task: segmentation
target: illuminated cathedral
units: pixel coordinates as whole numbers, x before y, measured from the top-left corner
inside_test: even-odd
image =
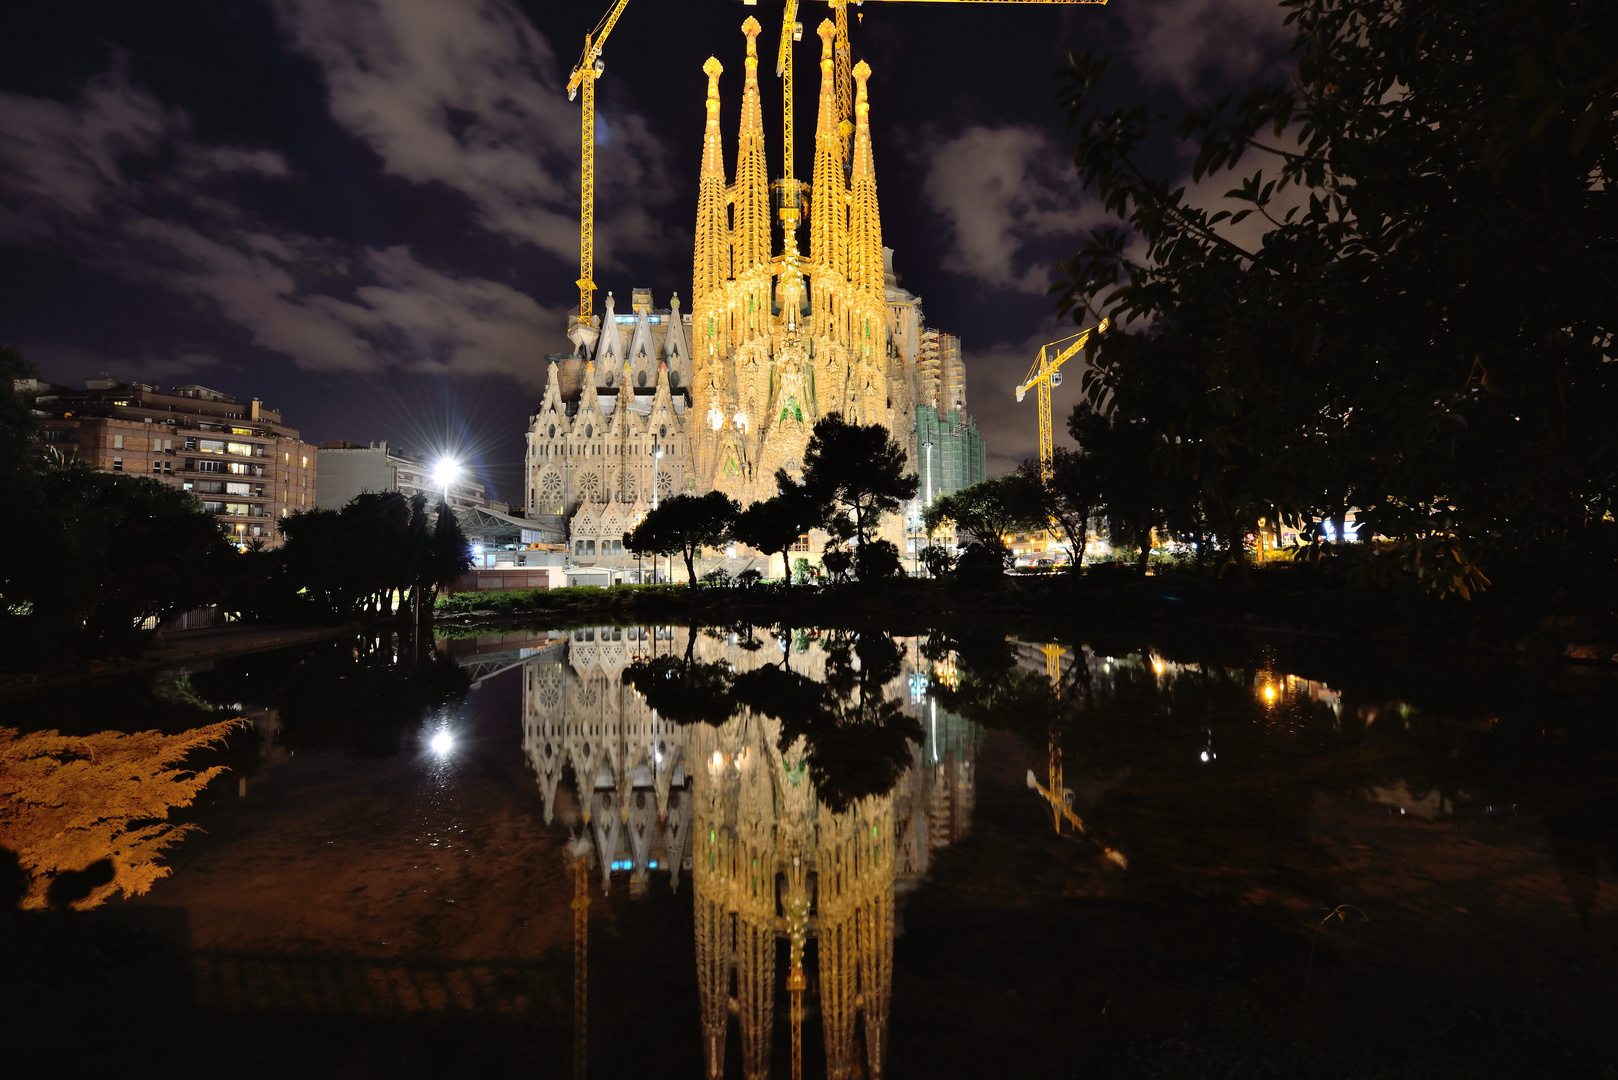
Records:
[[[840,130],[833,72],[832,22],[822,22],[819,96],[812,180],[769,179],[758,76],[758,21],[747,18],[744,80],[734,173],[727,177],[721,128],[720,61],[706,61],[707,99],[689,312],[675,295],[659,310],[649,290],[636,289],[630,312],[621,313],[608,293],[603,319],[573,317],[571,354],[550,356],[546,391],[528,432],[526,481],[527,513],[565,519],[578,549],[604,559],[615,553],[601,522],[636,522],[658,499],[682,492],[724,491],[744,504],[774,494],[777,469],[798,476],[814,422],[835,411],[854,422],[884,425],[910,454],[910,469],[938,477],[929,494],[940,494],[983,478],[983,446],[965,409],[965,374],[958,339],[924,326],[919,298],[900,287],[883,244],[869,116],[868,65],[856,64],[853,139]],[[953,450],[964,466],[946,470],[944,456]]]

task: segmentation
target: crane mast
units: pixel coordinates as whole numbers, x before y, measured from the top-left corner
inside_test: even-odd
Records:
[[[566,89],[571,102],[582,88],[581,129],[580,264],[580,276],[576,283],[580,291],[578,319],[585,326],[593,326],[593,246],[595,127],[595,83],[604,70],[601,54],[605,42],[627,5],[628,0],[617,0],[592,31],[586,34],[581,58],[570,74]]]
[[[851,2],[860,7],[866,0],[826,0],[833,10],[834,26],[835,91],[840,115],[839,129],[845,144],[845,160],[851,160],[848,144],[852,134],[853,88],[851,50],[847,10]],[[789,67],[789,43],[785,35],[788,28],[794,26],[799,0],[787,0],[786,15],[783,23],[782,62],[778,63],[777,74],[783,76],[786,113],[788,117],[787,140],[789,162],[787,176],[790,176],[791,122],[791,78],[789,69],[783,74],[783,67]],[[1072,5],[1077,4],[1105,5],[1109,0],[873,0],[873,2],[1011,4]],[[742,0],[745,6],[756,6],[758,0]]]
[[[847,10],[850,2],[860,7],[866,0],[826,0],[833,9],[836,34],[834,55],[836,64],[835,85],[840,114],[839,129],[845,141],[845,148],[853,130],[852,119],[852,101],[851,50]],[[874,0],[874,2],[899,3],[944,3],[1069,5],[1078,4],[1106,5],[1107,0]]]
[[[783,168],[779,188],[780,215],[786,235],[786,249],[794,249],[800,206],[799,192],[794,170],[794,108],[793,43],[801,39],[802,25],[796,18],[800,0],[786,0],[781,31],[776,74],[782,79],[783,103]]]

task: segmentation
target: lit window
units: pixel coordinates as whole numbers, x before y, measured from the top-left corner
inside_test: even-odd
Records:
[[[115,435],[113,439],[113,448],[121,450],[124,449],[124,435]]]

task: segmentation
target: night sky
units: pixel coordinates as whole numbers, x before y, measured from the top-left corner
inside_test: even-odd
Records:
[[[0,17],[0,342],[19,345],[50,381],[73,383],[100,375],[162,383],[197,382],[277,407],[308,441],[387,439],[423,450],[459,452],[505,498],[518,502],[524,430],[543,390],[545,352],[566,351],[565,312],[577,302],[578,105],[565,100],[564,80],[607,0],[122,0],[63,3],[7,5]],[[997,473],[1036,451],[1034,404],[1011,397],[1039,343],[1067,334],[1047,294],[1052,264],[1102,218],[1076,186],[1054,75],[1070,49],[1114,57],[1118,103],[1148,101],[1165,112],[1285,73],[1286,37],[1274,0],[1113,0],[1106,8],[869,2],[851,19],[855,58],[868,61],[883,230],[905,287],[922,296],[928,324],[964,338],[969,396]],[[742,80],[742,19],[753,13],[763,22],[761,75],[770,154],[779,155],[779,84],[772,71],[781,0],[633,0],[606,47],[607,72],[598,87],[597,284],[627,307],[631,287],[650,286],[660,307],[675,290],[688,302],[707,55],[719,56],[728,168],[732,163]],[[798,177],[810,175],[822,2],[804,0],[798,62]],[[1055,400],[1062,418],[1079,396],[1078,379],[1069,379]],[[1160,167],[1189,174],[1189,156],[1164,147]],[[1236,185],[1222,174],[1206,197]]]

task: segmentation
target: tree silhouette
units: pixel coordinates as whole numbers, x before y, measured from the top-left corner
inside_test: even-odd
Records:
[[[1195,153],[1192,182],[1232,170],[1231,210],[1208,209],[1165,161],[1174,121],[1142,103],[1116,107],[1106,83],[1107,61],[1074,56],[1064,92],[1080,181],[1120,220],[1092,231],[1057,286],[1063,308],[1088,322],[1108,315],[1115,329],[1099,337],[1085,381],[1090,402],[1149,428],[1153,472],[1195,480],[1204,512],[1245,571],[1240,541],[1260,516],[1281,517],[1316,537],[1328,522],[1338,538],[1350,508],[1363,526],[1394,539],[1392,558],[1433,593],[1467,595],[1487,582],[1478,567],[1485,556],[1522,569],[1612,577],[1618,538],[1618,462],[1611,418],[1618,405],[1612,267],[1618,244],[1618,132],[1612,101],[1613,5],[1479,0],[1475,3],[1285,0],[1279,13],[1295,31],[1295,76],[1197,107],[1178,120],[1177,134]],[[1245,219],[1261,228],[1251,241],[1228,227]]]
[[[1043,528],[1045,523],[1041,494],[1038,482],[1024,474],[1014,473],[974,484],[951,495],[939,497],[924,512],[923,522],[930,532],[947,520],[954,522],[958,533],[971,537],[972,546],[992,554],[1001,571],[1010,564],[1012,555],[1004,537],[1020,531]]]
[[[906,451],[881,424],[849,424],[840,413],[831,413],[816,422],[803,461],[804,490],[825,509],[823,521],[838,513],[852,516],[855,535],[862,544],[869,540],[880,525],[882,513],[897,511],[903,502],[914,497],[918,487],[917,475],[905,473]]]
[[[716,491],[701,496],[682,494],[662,502],[625,536],[625,548],[636,554],[667,555],[680,554],[686,565],[690,587],[693,591],[699,586],[694,567],[696,555],[701,548],[722,545],[730,538],[732,527],[740,511],[739,505],[724,493]]]
[[[1041,512],[1047,521],[1056,527],[1067,540],[1072,556],[1069,569],[1077,573],[1082,567],[1087,543],[1089,521],[1101,505],[1101,498],[1096,478],[1082,454],[1067,447],[1055,447],[1050,478],[1045,480],[1039,462],[1032,460],[1024,461],[1018,471],[1035,484]]]
[[[791,581],[790,550],[802,535],[818,524],[821,517],[821,509],[803,486],[797,484],[782,470],[777,473],[778,494],[768,499],[755,502],[737,517],[733,531],[735,539],[752,547],[768,557],[777,553],[782,556],[784,579],[789,590]]]

